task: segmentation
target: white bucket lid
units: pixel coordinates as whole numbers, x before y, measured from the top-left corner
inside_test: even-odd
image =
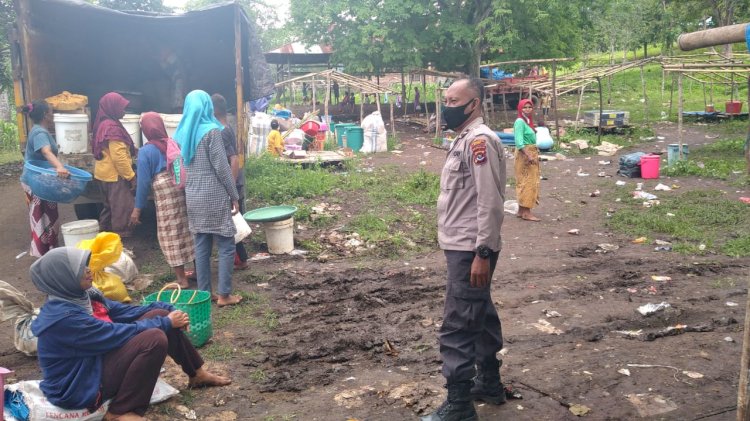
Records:
[[[99,232],[99,224],[97,220],[91,219],[87,219],[85,220],[81,220],[69,222],[61,225],[61,233],[78,234],[84,233]]]
[[[165,125],[169,125],[172,124],[177,125],[181,121],[182,115],[183,114],[161,114],[162,118],[164,121]]]
[[[119,120],[123,123],[139,123],[140,121],[140,117],[142,117],[138,114],[125,114],[122,119]]]
[[[72,114],[56,113],[53,114],[54,122],[68,122],[79,123],[83,122],[88,123],[88,114]]]

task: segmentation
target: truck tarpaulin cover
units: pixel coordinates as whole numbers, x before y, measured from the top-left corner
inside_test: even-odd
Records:
[[[72,0],[21,0],[19,22],[26,27],[20,29],[26,34],[26,55],[21,58],[21,66],[31,67],[22,71],[25,77],[26,95],[33,99],[47,97],[65,90],[89,96],[92,108],[105,92],[116,91],[132,93],[131,111],[179,112],[185,94],[194,89],[223,94],[230,104],[236,104],[235,23],[238,16],[242,39],[241,49],[243,97],[245,101],[257,99],[273,93],[273,79],[264,57],[255,27],[238,4],[228,3],[182,14],[171,15],[135,12],[120,12]]]

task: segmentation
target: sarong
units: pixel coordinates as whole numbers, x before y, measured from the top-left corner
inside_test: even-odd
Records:
[[[540,181],[539,152],[537,146],[527,145],[523,148],[531,153],[532,157],[536,158],[535,164],[529,164],[525,154],[520,150],[515,150],[515,162],[516,194],[519,206],[531,209],[537,206],[539,202]]]
[[[30,254],[35,257],[40,257],[53,248],[58,247],[58,233],[56,225],[58,218],[58,207],[56,202],[50,202],[42,199],[32,193],[30,187],[22,183],[22,187],[25,193],[27,204],[29,208],[29,219],[31,231],[31,237]]]
[[[164,171],[156,175],[152,183],[152,188],[154,193],[157,222],[157,237],[166,261],[170,267],[176,267],[195,260],[193,236],[189,230],[185,192],[174,185],[168,172]]]

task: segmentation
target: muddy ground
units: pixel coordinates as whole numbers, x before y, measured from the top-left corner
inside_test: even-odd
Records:
[[[616,157],[611,165],[598,165],[599,157],[581,157],[544,163],[539,223],[523,222],[509,214],[503,225],[504,248],[492,283],[493,298],[502,319],[505,344],[502,378],[524,396],[500,406],[478,404],[480,420],[575,420],[570,405],[585,405],[589,410],[586,419],[596,419],[734,420],[749,259],[656,252],[653,245],[631,244],[631,238],[609,232],[605,226],[609,197],[628,194],[639,181],[651,192],[657,180],[631,180],[626,187],[615,187]],[[183,391],[181,396],[150,409],[149,416],[156,420],[185,419],[184,411],[192,409],[200,420],[411,420],[436,407],[444,397],[437,340],[442,313],[445,270],[443,255],[437,249],[425,255],[397,260],[342,258],[325,261],[287,256],[252,262],[251,270],[235,274],[235,286],[257,300],[243,310],[214,309],[223,324],[215,329],[209,366],[233,376],[234,384],[222,389]],[[15,167],[6,167],[1,173],[0,197],[7,198],[0,210],[4,226],[0,233],[0,263],[4,269],[2,278],[27,292],[37,305],[43,298],[31,288],[26,274],[33,258],[16,256],[27,248],[26,213]],[[374,166],[395,164],[414,172],[422,161],[429,171],[439,172],[444,154],[414,127],[400,126],[403,154],[382,154],[367,160]],[[5,323],[0,334],[0,365],[16,370],[16,379],[40,378],[36,360],[14,352],[10,323]],[[145,223],[138,239],[125,246],[134,247],[139,264],[152,267],[160,261],[157,242]],[[732,197],[747,194],[718,181],[680,178],[681,192],[695,188],[722,188]],[[633,148],[647,152],[662,150],[676,138],[674,125],[660,124],[655,131],[666,139]],[[689,126],[686,142],[694,149],[708,141],[705,126]],[[666,301],[671,307],[648,318],[636,312],[637,306]],[[182,390],[187,382],[171,364],[165,377]],[[600,243],[618,244],[619,249],[605,253],[595,251]],[[343,203],[342,213],[358,207],[355,195]],[[70,207],[64,205],[61,220],[65,222],[74,218]],[[670,276],[672,281],[652,281],[651,275]],[[243,311],[255,313],[252,324],[245,321]],[[555,310],[561,317],[545,317],[544,310]],[[589,197],[590,191],[602,190],[602,197]],[[579,168],[592,176],[577,177]],[[580,229],[580,235],[567,234],[570,229]],[[596,177],[602,170],[612,177]]]

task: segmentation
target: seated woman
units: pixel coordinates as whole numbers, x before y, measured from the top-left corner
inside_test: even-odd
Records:
[[[38,338],[38,357],[43,376],[40,388],[51,403],[66,409],[86,408],[94,412],[107,399],[112,399],[104,420],[143,420],[162,365],[168,354],[189,377],[189,387],[230,385],[231,379],[205,371],[202,359],[182,331],[190,325],[187,314],[159,301],[146,306],[129,306],[106,299],[92,284],[91,274],[87,267],[91,252],[70,247],[62,247],[51,250],[31,266],[30,273],[33,284],[49,297],[32,324],[32,331]]]

